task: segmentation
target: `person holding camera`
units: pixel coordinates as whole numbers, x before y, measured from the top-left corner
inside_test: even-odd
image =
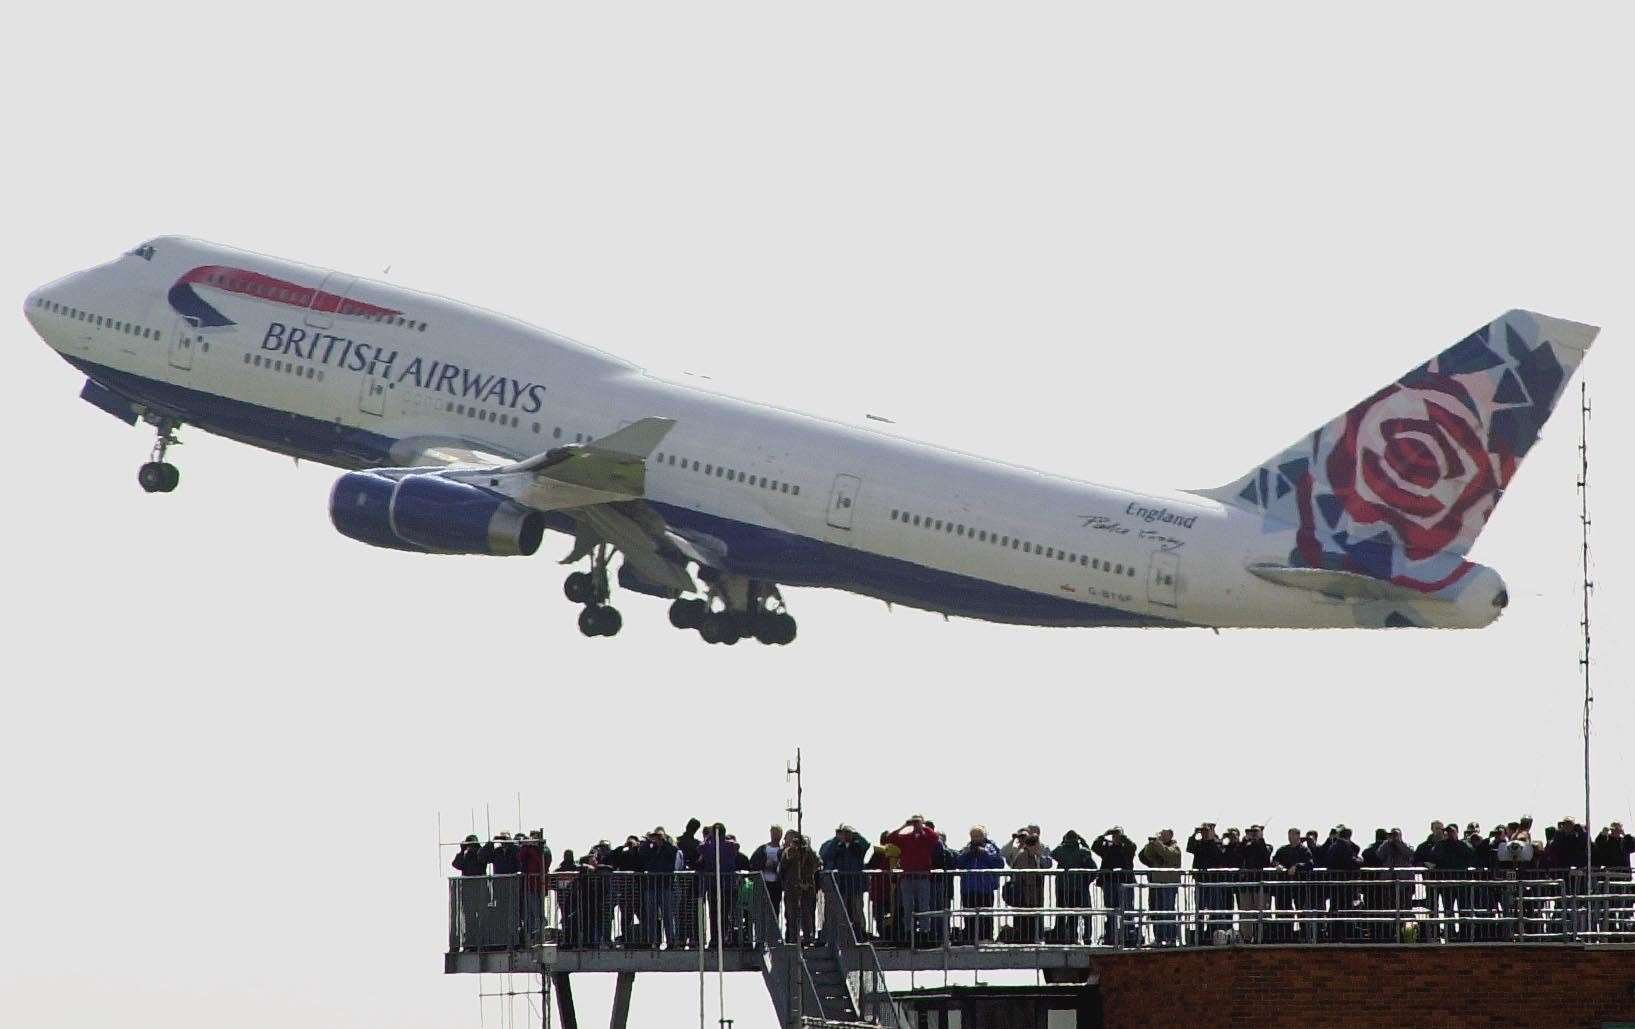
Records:
[[[1095,878],[1096,861],[1091,849],[1081,835],[1070,829],[1065,833],[1059,845],[1051,851],[1052,862],[1060,871],[1057,881],[1055,906],[1061,908],[1091,908],[1091,888]],[[1060,915],[1049,935],[1054,943],[1075,944],[1079,942],[1079,928],[1082,920],[1087,935],[1090,930],[1089,916]]]
[[[1038,826],[1028,826],[1013,833],[1010,842],[1003,851],[1011,868],[1021,870],[1023,874],[1011,876],[1005,891],[1005,898],[1012,907],[1024,909],[1043,907],[1044,877],[1035,871],[1052,868],[1053,858],[1041,842]],[[1042,919],[1037,916],[1016,916],[1014,924],[1015,943],[1038,943],[1042,933]]]
[[[1309,887],[1306,882],[1313,867],[1311,852],[1297,827],[1287,829],[1287,843],[1274,853],[1273,862],[1284,882],[1273,893],[1274,903],[1283,913],[1274,924],[1273,941],[1278,942],[1292,942],[1295,937],[1295,920],[1303,917],[1303,912],[1310,910]]]
[[[1229,899],[1222,896],[1223,888],[1220,884],[1226,874],[1222,871],[1227,865],[1227,855],[1224,845],[1216,833],[1215,823],[1205,822],[1196,828],[1187,841],[1185,849],[1192,857],[1193,878],[1196,884],[1197,912],[1196,943],[1207,944],[1211,942],[1213,932],[1226,926],[1220,915],[1224,908],[1230,917]]]
[[[1238,852],[1238,865],[1241,871],[1243,885],[1238,890],[1238,908],[1244,913],[1242,933],[1247,942],[1261,943],[1265,937],[1264,923],[1269,902],[1268,886],[1266,881],[1272,862],[1272,850],[1264,838],[1264,826],[1250,825],[1246,831]]]
[[[1635,887],[1631,881],[1631,855],[1635,853],[1635,838],[1626,833],[1620,821],[1613,821],[1598,834],[1594,846],[1594,862],[1606,879],[1608,893],[1614,898],[1606,923],[1607,929],[1614,932],[1629,932],[1635,928],[1635,911],[1631,910],[1635,902]]]
[[[919,913],[932,910],[931,872],[935,865],[940,842],[934,829],[927,825],[924,816],[915,814],[887,838],[899,851],[898,861],[901,874],[898,887],[899,909],[905,941],[912,945],[919,938],[930,934],[932,927],[916,917]]]
[[[955,855],[955,865],[960,871],[961,906],[966,909],[985,910],[993,908],[999,887],[999,876],[990,870],[1006,867],[1005,858],[988,837],[984,825],[974,825],[969,831],[969,842]],[[987,914],[979,914],[972,923],[968,921],[963,936],[973,945],[991,942],[993,937],[993,917]]]
[[[824,871],[833,875],[851,925],[860,943],[867,936],[863,905],[863,897],[866,885],[864,871],[868,842],[847,823],[839,823],[834,836],[820,846],[819,855]]]
[[[1155,943],[1159,946],[1179,946],[1179,928],[1175,914],[1177,886],[1181,876],[1182,852],[1175,840],[1173,830],[1165,828],[1155,836],[1150,836],[1138,855],[1144,866],[1151,870],[1148,875],[1148,907],[1153,914]]]
[[[1124,921],[1123,915],[1131,906],[1131,893],[1134,882],[1133,869],[1137,846],[1126,836],[1122,827],[1115,825],[1098,837],[1090,849],[1102,861],[1102,876],[1101,881],[1105,906],[1110,910],[1104,925],[1103,943],[1110,946],[1118,944],[1118,932]]]

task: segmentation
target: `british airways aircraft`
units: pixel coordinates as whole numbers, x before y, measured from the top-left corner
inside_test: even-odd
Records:
[[[492,312],[380,282],[186,238],[164,237],[33,292],[25,316],[50,347],[87,376],[80,397],[124,421],[154,426],[158,441],[137,479],[147,492],[173,491],[180,474],[165,458],[182,425],[343,469],[328,502],[338,531],[368,545],[424,554],[534,555],[547,528],[574,537],[566,564],[589,561],[564,582],[586,636],[614,636],[622,618],[608,602],[614,586],[671,600],[670,621],[712,643],[790,643],[797,631],[779,586],[831,587],[950,615],[1032,625],[1179,627],[1485,627],[1509,602],[1499,574],[1465,558],[1599,330],[1526,311],[1507,312],[1222,487],[1152,496],[1018,467],[666,381],[618,358]]]

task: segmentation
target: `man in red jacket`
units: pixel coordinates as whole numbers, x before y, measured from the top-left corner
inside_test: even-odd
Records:
[[[931,935],[931,926],[915,918],[918,912],[931,910],[931,871],[936,865],[937,853],[941,844],[936,832],[926,825],[924,817],[916,813],[887,839],[899,848],[901,876],[899,895],[905,934],[912,933],[910,939]]]

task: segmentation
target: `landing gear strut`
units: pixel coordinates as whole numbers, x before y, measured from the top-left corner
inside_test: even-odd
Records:
[[[138,473],[138,483],[144,491],[150,493],[160,492],[167,493],[173,491],[179,483],[180,474],[177,468],[164,460],[169,447],[173,445],[180,445],[174,431],[180,427],[178,423],[166,417],[156,420],[157,438],[149,461],[140,466]]]
[[[669,614],[671,624],[680,629],[697,631],[705,643],[733,645],[742,639],[753,638],[767,645],[786,645],[796,638],[796,622],[788,612],[774,584],[723,578],[712,584],[712,599],[720,599],[722,607],[713,608],[711,600],[682,598],[672,602]]]
[[[610,594],[608,566],[612,556],[612,549],[604,544],[596,547],[592,553],[592,569],[587,572],[573,572],[564,581],[564,593],[569,600],[584,607],[577,621],[580,629],[586,637],[615,636],[622,626],[622,617],[617,610],[607,604]]]

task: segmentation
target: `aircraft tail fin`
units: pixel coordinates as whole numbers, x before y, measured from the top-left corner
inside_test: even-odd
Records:
[[[1512,309],[1235,480],[1199,494],[1264,515],[1269,523],[1297,528],[1297,544],[1290,565],[1360,573],[1426,591],[1442,587],[1465,570],[1465,558],[1599,331],[1597,327]]]

